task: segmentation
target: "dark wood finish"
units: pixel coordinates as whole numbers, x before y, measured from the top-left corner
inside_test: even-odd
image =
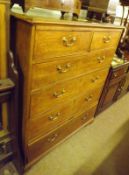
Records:
[[[0,85],[1,83],[0,90],[0,103],[7,102],[8,106],[7,105],[8,121],[8,130],[4,130],[4,129],[0,131],[0,168],[2,168],[2,170],[0,170],[1,173],[3,173],[7,171],[12,172],[16,172],[14,173],[18,174],[15,169],[15,171],[10,167],[9,169],[8,164],[10,164],[12,162],[15,164],[18,170],[21,175],[23,174],[22,164],[20,148],[20,145],[18,141],[18,122],[17,124],[18,118],[18,74],[14,64],[13,58],[11,53],[9,53],[8,60],[8,67],[9,65],[8,72],[9,72],[8,75],[11,79],[6,79],[0,80]]]
[[[72,12],[74,15],[75,16],[77,15],[78,17],[81,7],[81,1],[79,0],[66,1],[60,0],[34,0],[36,1],[32,0],[19,0],[21,1],[17,0],[12,0],[12,6],[15,3],[19,3],[23,8],[23,10],[27,11],[29,8],[36,7],[49,9],[58,10],[62,12],[62,19],[65,12]]]
[[[16,158],[18,153],[19,151],[19,145],[15,143],[17,139],[15,129],[17,127],[16,122],[18,118],[18,111],[17,113],[18,107],[18,98],[17,94],[18,86],[18,75],[14,74],[16,73],[14,62],[15,61],[11,59],[10,54],[8,58],[9,46],[9,35],[10,11],[9,6],[10,8],[10,1],[8,0],[1,0],[0,3],[0,108],[1,112],[0,117],[1,117],[0,122],[0,168],[5,169],[7,170],[6,166],[7,166],[9,162],[13,162],[16,159],[18,160],[14,162],[20,163],[20,161],[20,154],[18,158]],[[17,165],[17,170],[18,168],[20,173],[21,167],[21,163],[19,166],[19,168]],[[3,175],[4,171],[0,170],[0,174],[2,174]],[[15,149],[13,146],[15,144]]]
[[[98,114],[108,107],[118,99],[123,96],[123,95],[127,93],[129,85],[129,77],[128,73],[129,67],[129,62],[128,62],[124,64],[116,67],[116,68],[111,67],[104,87],[100,98],[96,113],[96,115]]]
[[[18,174],[15,167],[14,166],[11,162],[5,165],[5,166],[0,169],[0,175],[18,175]]]
[[[18,64],[15,64],[14,59],[12,52],[9,52],[8,55],[8,77],[12,80],[15,85],[15,87],[12,92],[11,100],[8,106],[9,116],[8,121],[9,119],[9,125],[8,129],[11,134],[12,141],[11,145],[13,153],[13,157],[12,161],[18,171],[19,174],[22,175],[24,170],[24,157],[22,153],[22,151],[21,144],[22,146],[21,137],[21,133],[20,129],[21,125],[20,115],[21,113],[20,108],[21,106],[19,100],[20,95],[19,80]]]

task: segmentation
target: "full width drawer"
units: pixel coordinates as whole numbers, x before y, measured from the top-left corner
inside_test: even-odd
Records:
[[[90,50],[105,49],[103,48],[117,47],[117,45],[119,41],[121,34],[122,33],[117,31],[113,31],[111,32],[94,32],[93,38],[92,41]]]
[[[42,90],[32,93],[31,97],[30,110],[30,117],[31,117],[37,114],[43,113],[47,111],[54,106],[66,102],[70,99],[73,99],[77,97],[75,96],[80,96],[80,95],[90,91],[95,88],[100,87],[101,84],[102,86],[106,78],[108,71],[108,69],[103,69],[105,70],[97,71],[96,71],[90,74],[74,79],[66,81],[62,83],[59,83],[55,85],[50,86]]]
[[[55,83],[59,81],[65,80],[84,74],[92,72],[96,70],[101,69],[104,67],[109,66],[112,60],[115,50],[116,49],[108,49],[106,50],[96,51],[86,55],[76,56],[68,56],[67,59],[60,61],[49,62],[47,63],[36,64],[32,66],[32,90],[35,89],[37,89],[41,87],[46,86],[50,84]]]
[[[92,32],[86,31],[47,31],[37,30],[35,36],[35,44],[34,48],[33,61],[34,63],[39,62],[46,62],[50,60],[56,60],[60,59],[59,56],[62,56],[74,54],[80,52],[87,52],[89,49],[91,41],[92,36]]]
[[[91,108],[92,106],[97,105],[98,99],[99,99],[102,88],[102,86],[101,86],[97,89],[93,89],[92,91],[85,94],[81,94],[83,95],[74,100],[72,100],[66,104],[63,104],[60,106],[55,107],[54,109],[41,115],[37,115],[29,120],[28,130],[29,134],[29,140],[33,140],[46,134],[56,128],[63,124],[72,118],[78,115],[83,113],[87,110]],[[41,124],[42,122],[42,126]]]
[[[83,114],[77,118],[73,119],[63,126],[53,132],[47,136],[38,140],[34,142],[28,143],[29,159],[29,161],[31,161],[35,159],[36,157],[40,156],[48,150],[53,146],[55,145],[66,137],[77,129],[82,126],[88,122],[93,120],[95,111],[96,110],[96,106],[95,106],[88,111]]]

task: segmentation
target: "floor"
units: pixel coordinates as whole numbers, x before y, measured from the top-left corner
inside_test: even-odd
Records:
[[[43,158],[28,171],[25,175],[129,175],[129,93],[123,97],[109,108],[103,112],[97,117],[93,123],[82,129],[56,148]]]

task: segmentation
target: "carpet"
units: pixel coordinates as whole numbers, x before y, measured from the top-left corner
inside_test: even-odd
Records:
[[[52,151],[35,164],[32,168],[25,173],[25,175],[129,175],[129,93],[128,93],[110,107],[96,117],[93,123],[81,129],[67,140],[58,146]]]

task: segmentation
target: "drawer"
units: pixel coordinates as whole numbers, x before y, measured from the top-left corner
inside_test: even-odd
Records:
[[[56,128],[63,124],[67,121],[76,116],[83,113],[90,108],[95,105],[97,105],[98,99],[99,99],[102,88],[102,86],[101,86],[97,89],[95,89],[88,93],[84,94],[80,97],[74,100],[72,100],[68,103],[67,104],[63,104],[60,106],[56,107],[52,110],[51,111],[41,115],[37,116],[34,117],[29,120],[28,133],[29,131],[29,140],[33,140],[36,138],[46,134]],[[40,124],[43,123],[43,125]]]
[[[2,169],[0,166],[0,175],[19,175],[19,174],[16,169],[14,165],[14,162],[10,160],[8,162],[7,160],[5,164],[4,162],[4,166],[3,164]]]
[[[73,119],[66,124],[61,127],[50,134],[49,135],[34,142],[29,143],[28,145],[29,157],[29,161],[31,161],[35,159],[36,157],[40,156],[48,150],[59,142],[63,139],[64,139],[70,134],[80,127],[84,125],[88,122],[93,120],[95,111],[96,110],[96,106],[90,109],[90,110],[86,112],[82,115],[77,118]]]
[[[84,55],[80,56],[68,56],[67,59],[58,61],[50,62],[46,63],[36,64],[32,66],[32,90],[35,89],[37,89],[41,87],[46,86],[50,84],[55,83],[59,81],[65,80],[82,75],[83,74],[89,73],[107,66],[109,66],[112,60],[114,53],[115,50],[113,49],[107,49],[109,50],[96,51],[91,54]],[[51,75],[50,77],[50,73],[51,71]]]
[[[121,34],[122,33],[117,31],[113,31],[111,32],[94,32],[93,39],[92,38],[91,48],[89,49],[94,50],[107,48],[112,47],[116,46],[114,47],[116,48],[120,38]]]
[[[103,86],[101,84],[101,86],[96,88],[89,92],[82,96],[84,97],[80,98],[76,99],[78,100],[74,100],[74,107],[73,105],[74,110],[73,108],[74,113],[80,114],[84,112],[93,106],[97,105],[100,97]]]
[[[61,106],[57,106],[52,109],[48,112],[44,113],[40,115],[32,116],[34,117],[30,118],[28,126],[29,140],[35,140],[35,138],[40,137],[46,134],[52,130],[58,127],[65,122],[71,118],[72,118],[72,116],[73,110],[72,112],[73,106],[73,101],[71,101],[66,104],[62,104]]]
[[[12,152],[11,143],[12,145],[12,140],[9,138],[7,138],[0,141],[0,156],[3,155],[5,155]]]
[[[87,52],[89,49],[91,41],[92,36],[92,32],[86,31],[50,31],[36,30],[35,39],[35,44],[34,48],[33,61],[34,63],[41,62],[46,62],[60,59],[59,57],[73,54],[83,52]]]
[[[80,96],[80,94],[83,94],[90,91],[95,88],[100,87],[101,84],[102,86],[106,78],[108,71],[108,69],[104,69],[104,70],[94,72],[90,74],[74,79],[66,81],[62,83],[59,83],[55,85],[50,86],[46,88],[36,92],[33,92],[31,96],[30,111],[30,116],[31,116],[46,112],[47,111],[54,106],[58,105],[58,104],[67,102],[68,100],[76,98],[76,96]]]
[[[123,76],[127,73],[128,69],[128,65],[123,67],[122,67],[119,69],[117,69],[112,72],[111,79],[116,79]]]

